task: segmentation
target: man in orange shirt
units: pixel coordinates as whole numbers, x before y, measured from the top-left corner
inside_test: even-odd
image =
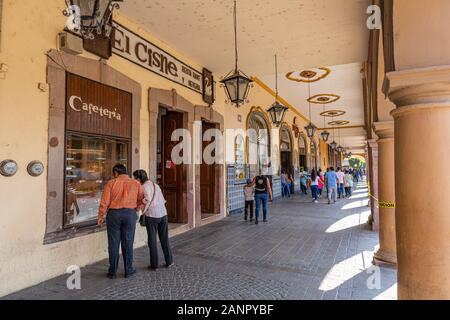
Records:
[[[141,184],[137,181],[132,179],[128,176],[126,166],[119,164],[113,167],[113,179],[106,184],[101,199],[98,216],[98,225],[102,226],[106,214],[106,220],[108,239],[108,247],[110,267],[107,276],[112,279],[116,278],[119,259],[119,247],[122,246],[122,253],[124,261],[125,273],[126,278],[131,276],[137,272],[133,267],[133,247],[137,217],[136,211],[143,205],[144,194]]]

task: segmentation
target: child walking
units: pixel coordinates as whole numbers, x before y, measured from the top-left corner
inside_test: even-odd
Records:
[[[248,215],[250,215],[250,222],[254,221],[253,220],[254,206],[255,195],[254,197],[255,187],[252,180],[251,179],[247,179],[247,183],[244,187],[245,208],[245,216],[244,218],[246,222],[248,219]]]

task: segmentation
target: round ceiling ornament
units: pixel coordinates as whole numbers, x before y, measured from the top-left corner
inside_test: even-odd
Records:
[[[346,125],[350,123],[350,121],[344,120],[337,120],[327,123],[331,126],[342,126]]]
[[[320,114],[321,116],[328,117],[338,117],[343,115],[347,113],[346,112],[342,110],[328,110],[321,113]]]
[[[339,100],[341,97],[337,95],[333,94],[319,94],[313,96],[306,100],[309,102],[315,104],[330,104],[335,102]]]
[[[325,78],[331,73],[330,69],[325,67],[322,67],[314,69],[309,69],[298,71],[293,71],[286,74],[287,79],[297,82],[311,83],[316,82]]]

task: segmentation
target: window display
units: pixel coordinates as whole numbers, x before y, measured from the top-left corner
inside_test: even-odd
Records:
[[[112,167],[118,163],[121,163],[128,167],[128,162],[129,146],[128,142],[109,138],[99,137],[72,133],[68,133],[66,147],[65,197],[65,207],[64,226],[71,226],[77,224],[96,223],[99,205],[102,192],[105,185],[112,177]]]

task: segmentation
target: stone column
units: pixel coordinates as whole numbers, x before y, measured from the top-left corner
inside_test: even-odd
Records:
[[[394,159],[394,122],[392,121],[374,123],[374,130],[378,137],[378,195],[379,225],[379,236],[380,246],[379,250],[375,253],[373,262],[377,265],[386,266],[395,266],[397,262],[396,253],[395,213],[395,182]]]
[[[376,202],[374,198],[378,198],[378,144],[376,139],[369,139],[368,142],[369,172],[370,181],[368,181],[370,192],[371,216],[369,220],[369,223],[373,231],[379,230],[379,210]]]
[[[396,224],[398,271],[398,299],[450,299],[450,208],[448,196],[450,192],[450,176],[446,169],[450,160],[450,66],[444,66],[387,73],[389,97],[396,105],[396,109],[391,112],[395,122]]]

